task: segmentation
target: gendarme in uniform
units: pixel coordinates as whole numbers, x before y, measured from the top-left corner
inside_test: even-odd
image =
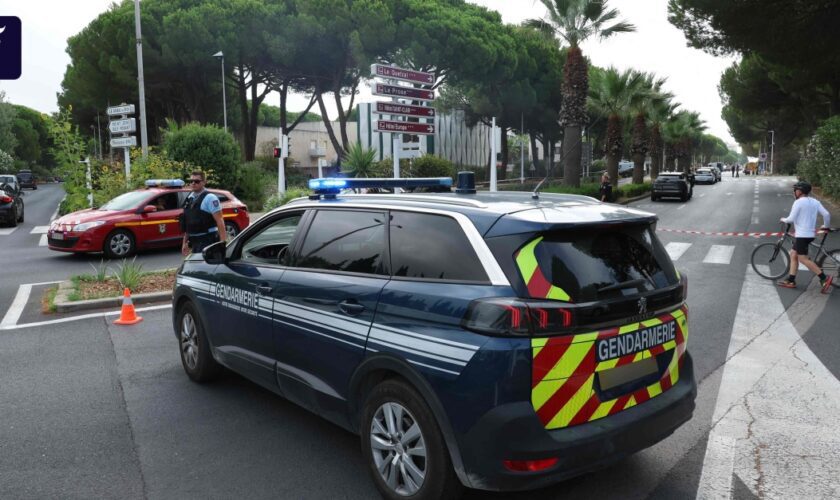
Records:
[[[199,253],[206,247],[220,240],[219,228],[216,219],[222,210],[220,201],[217,196],[210,192],[202,186],[200,191],[193,190],[185,202],[183,216],[181,220],[181,228],[185,235],[185,240],[193,253]]]

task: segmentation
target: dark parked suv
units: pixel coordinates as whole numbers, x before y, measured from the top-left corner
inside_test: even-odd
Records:
[[[37,189],[36,178],[34,174],[29,170],[22,170],[18,172],[17,177],[19,184],[21,188],[26,188]]]
[[[692,198],[693,194],[694,177],[693,174],[686,174],[682,172],[661,172],[653,184],[651,194],[651,201],[657,201],[665,197],[678,198],[684,202]]]
[[[523,193],[478,193],[465,173],[465,184],[455,193],[342,195],[343,188],[416,188],[419,181],[451,186],[451,179],[315,179],[309,182],[314,194],[273,210],[226,244],[220,242],[186,258],[178,271],[173,297],[173,324],[185,373],[196,382],[209,381],[223,366],[361,436],[362,450],[373,481],[385,498],[437,499],[454,497],[463,487],[505,491],[537,488],[604,467],[664,439],[692,416],[696,387],[687,342],[686,276],[680,276],[656,234],[656,215],[579,196]]]

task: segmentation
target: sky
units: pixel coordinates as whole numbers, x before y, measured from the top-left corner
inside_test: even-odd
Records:
[[[636,25],[637,33],[621,34],[607,40],[589,40],[582,46],[583,52],[595,64],[602,67],[614,66],[620,69],[632,68],[653,73],[660,77],[667,77],[666,90],[672,92],[685,109],[699,112],[710,132],[730,144],[735,144],[721,115],[721,103],[717,88],[721,73],[735,61],[731,58],[714,57],[696,49],[688,48],[682,32],[667,22],[667,0],[610,0],[609,6],[619,9],[622,18]],[[57,98],[65,68],[70,61],[65,51],[67,38],[77,33],[111,4],[111,0],[0,0],[0,16],[12,15],[21,18],[23,31],[23,68],[21,78],[15,81],[0,81],[0,91],[6,91],[6,100],[45,112],[57,111]],[[500,12],[505,23],[518,23],[526,19],[544,17],[544,7],[536,0],[467,0]],[[303,109],[309,101],[304,95],[290,99],[290,110]],[[370,103],[373,99],[364,87],[357,101]],[[277,105],[279,100],[268,97],[267,103]]]

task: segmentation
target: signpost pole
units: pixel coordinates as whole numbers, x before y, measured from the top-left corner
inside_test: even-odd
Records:
[[[770,130],[771,136],[771,142],[770,163],[770,168],[769,170],[771,175],[775,174],[774,173],[774,147],[775,145],[774,130]]]
[[[286,146],[284,144],[284,138],[283,129],[281,126],[278,131],[278,145],[281,149],[280,157],[278,160],[278,185],[277,187],[278,195],[281,196],[285,193],[285,172],[284,165],[287,154]]]
[[[525,149],[525,145],[522,140],[524,137],[524,113],[522,113],[521,116],[520,142],[521,160],[520,179],[520,183],[524,184],[524,167]]]
[[[88,157],[82,162],[86,164],[86,188],[88,192],[88,196],[87,196],[90,208],[93,208],[93,201],[92,180],[90,164],[90,158]]]
[[[497,192],[497,183],[496,160],[496,143],[495,139],[496,129],[496,120],[493,116],[492,121],[490,138],[491,146],[491,155],[489,168],[490,180],[490,186],[489,190],[492,192]]]
[[[130,148],[126,147],[127,148],[123,148],[124,152],[125,170],[126,179],[127,185],[130,184],[131,167],[131,163],[129,151]]]
[[[139,102],[140,109],[141,137],[142,154],[144,158],[148,156],[148,144],[146,118],[144,79],[143,66],[140,9],[139,0],[135,0],[135,21],[136,47],[138,70]]]

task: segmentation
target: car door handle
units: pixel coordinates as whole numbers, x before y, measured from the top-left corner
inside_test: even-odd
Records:
[[[262,284],[258,286],[257,286],[256,290],[258,294],[263,295],[270,295],[273,289],[272,287],[266,284]]]
[[[354,301],[345,300],[338,304],[339,309],[346,314],[352,316],[356,316],[361,314],[365,310],[365,306]]]

